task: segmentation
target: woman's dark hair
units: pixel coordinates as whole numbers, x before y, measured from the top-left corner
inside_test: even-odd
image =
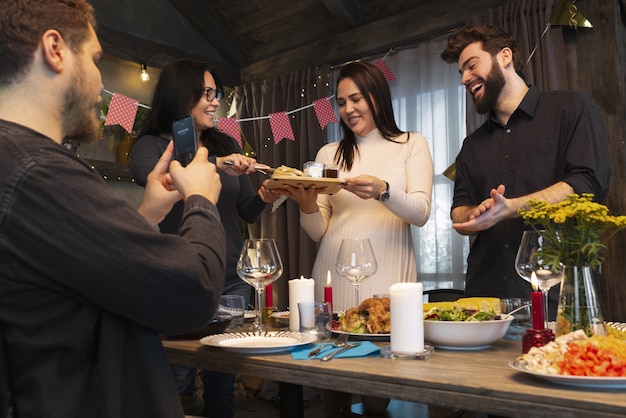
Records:
[[[394,142],[393,138],[403,133],[395,122],[389,87],[381,71],[375,65],[359,62],[353,62],[344,66],[340,71],[337,82],[337,87],[342,80],[349,78],[356,84],[372,113],[375,124],[385,139]],[[354,132],[341,120],[341,126],[344,136],[339,145],[335,158],[335,162],[345,169],[351,170],[355,156],[359,152]]]
[[[202,97],[204,86],[204,72],[211,72],[207,64],[191,60],[180,60],[167,65],[162,71],[153,93],[151,110],[138,136],[149,135],[158,135],[164,133],[171,133],[173,122],[188,116],[192,108]],[[221,85],[216,87],[220,89]]]
[[[215,81],[217,90],[223,93],[223,86],[219,77],[206,63],[193,60],[179,60],[167,65],[161,73],[153,94],[151,110],[138,136],[155,135],[172,132],[172,123],[189,115],[191,110],[204,94],[204,72],[210,72]],[[211,155],[223,156],[234,152],[238,152],[236,142],[229,136],[220,132],[214,128],[209,128],[201,133],[201,141],[209,150]]]
[[[499,27],[490,24],[486,24],[481,26],[466,25],[454,33],[448,38],[446,46],[440,57],[447,63],[457,63],[462,51],[469,45],[476,42],[481,42],[483,49],[493,57],[499,53],[503,48],[507,47],[512,50],[514,68],[519,76],[525,80],[525,68],[526,64],[523,58],[517,43],[513,37]]]
[[[209,151],[209,155],[224,156],[234,153],[242,153],[242,149],[234,139],[228,135],[214,128],[210,128],[202,132],[200,139],[202,143]]]

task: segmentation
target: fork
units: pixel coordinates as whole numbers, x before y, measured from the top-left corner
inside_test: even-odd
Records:
[[[270,174],[266,171],[255,166],[255,171],[265,175],[265,176],[270,177],[271,177],[271,174]]]
[[[319,346],[313,350],[308,354],[308,357],[313,357],[320,353],[323,349],[327,347],[332,346],[336,348],[338,347],[342,347],[346,345],[349,335],[348,333],[340,333],[337,339],[334,343],[327,343]]]
[[[263,169],[259,168],[256,164],[255,166],[255,171],[265,175],[268,177],[271,177],[271,174],[269,174],[270,170],[272,173],[275,169],[269,167],[265,168],[265,164]],[[232,166],[233,164],[233,162],[229,160],[225,160],[227,161],[223,161],[224,164]]]
[[[362,343],[360,342],[356,342],[354,343],[348,344],[344,346],[338,350],[334,351],[331,353],[326,355],[320,359],[323,362],[329,361],[335,357],[338,354],[358,346]]]

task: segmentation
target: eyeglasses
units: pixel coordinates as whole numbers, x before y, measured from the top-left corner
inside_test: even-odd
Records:
[[[220,90],[216,90],[212,88],[208,87],[203,89],[203,91],[208,102],[212,102],[215,98],[217,101],[220,101],[222,97],[222,93]]]

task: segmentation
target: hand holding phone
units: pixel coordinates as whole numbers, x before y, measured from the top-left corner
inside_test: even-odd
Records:
[[[179,161],[184,167],[193,160],[198,148],[194,121],[192,116],[187,117],[173,122],[172,128],[175,150],[175,159]]]
[[[208,160],[208,150],[204,147],[199,147],[196,156],[193,160],[187,167],[183,167],[179,162],[172,162],[169,167],[169,173],[176,188],[185,201],[192,194],[203,196],[216,205],[221,189],[221,184],[220,177],[214,164]]]

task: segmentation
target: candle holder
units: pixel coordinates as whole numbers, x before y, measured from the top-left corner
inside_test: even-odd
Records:
[[[278,311],[277,307],[273,306],[267,307],[267,306],[263,308],[263,322],[275,327],[277,326],[277,322],[273,316],[274,313]]]
[[[433,357],[435,351],[434,346],[424,343],[424,351],[419,353],[405,353],[391,352],[391,345],[381,347],[380,352],[380,357],[387,359],[412,360],[428,360]]]
[[[527,329],[522,339],[522,353],[525,354],[533,347],[541,347],[545,345],[551,341],[555,340],[554,332],[550,329]]]

